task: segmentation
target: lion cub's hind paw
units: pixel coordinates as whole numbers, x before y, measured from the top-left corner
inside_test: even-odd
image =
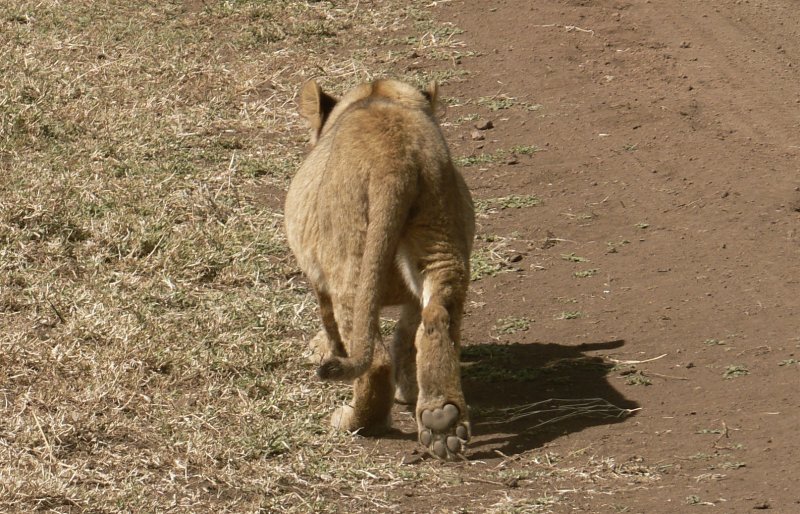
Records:
[[[457,406],[453,404],[447,404],[440,408],[423,410],[421,416],[421,428],[419,432],[419,440],[428,450],[434,456],[441,459],[452,460],[463,457],[463,453],[470,435],[468,423],[459,423],[460,412]]]
[[[382,435],[390,429],[391,425],[391,417],[389,414],[384,419],[373,417],[371,418],[363,416],[359,417],[355,408],[351,405],[342,405],[333,411],[330,418],[331,426],[336,430],[354,433],[356,432],[364,436],[375,436]]]

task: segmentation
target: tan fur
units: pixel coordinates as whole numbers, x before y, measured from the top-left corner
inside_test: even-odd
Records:
[[[377,432],[387,427],[393,395],[407,403],[416,404],[418,423],[422,434],[421,412],[452,404],[458,407],[461,441],[469,426],[459,373],[460,326],[469,279],[469,259],[474,233],[473,203],[463,179],[453,165],[443,137],[434,116],[437,88],[433,82],[424,93],[399,81],[381,80],[357,86],[337,102],[313,81],[304,84],[299,97],[299,111],[311,126],[314,146],[292,181],[286,200],[285,219],[289,244],[318,296],[323,329],[313,340],[327,342],[327,352],[317,372],[323,379],[354,380],[354,401],[333,414],[332,423],[339,429]],[[403,305],[402,313],[390,350],[383,347],[378,326],[381,306]],[[435,435],[445,442],[454,435],[455,423]]]

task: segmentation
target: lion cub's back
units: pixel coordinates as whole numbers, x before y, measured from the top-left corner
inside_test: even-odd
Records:
[[[363,181],[379,179],[383,175],[395,173],[437,173],[448,157],[446,145],[437,125],[425,111],[407,108],[390,101],[368,98],[354,105],[342,115],[327,137],[332,139],[332,160],[328,166],[329,171],[337,174],[341,180],[356,179]]]
[[[445,141],[438,126],[428,112],[379,97],[369,97],[354,102],[338,116],[329,130],[324,133],[297,172],[287,196],[286,222],[289,229],[289,243],[304,270],[320,285],[335,287],[330,281],[336,282],[350,270],[357,268],[363,254],[367,228],[370,189],[374,195],[392,174],[404,177],[412,190],[407,193],[414,197],[424,196],[424,205],[432,207],[431,199],[441,207],[462,208],[460,198],[452,198],[453,188],[461,192],[463,180],[453,168]],[[442,197],[444,190],[449,192],[449,202]]]

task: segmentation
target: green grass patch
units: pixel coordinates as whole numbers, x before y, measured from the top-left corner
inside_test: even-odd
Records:
[[[509,152],[516,155],[531,155],[537,152],[542,151],[542,149],[533,145],[518,145],[510,148]]]
[[[477,101],[478,105],[485,107],[491,111],[505,110],[510,108],[517,104],[516,99],[505,96],[495,96],[493,97],[480,97]]]
[[[471,264],[471,280],[476,281],[486,277],[494,276],[500,273],[512,271],[515,269],[510,260],[513,254],[508,246],[509,242],[512,238],[487,235],[479,235],[475,237],[479,243],[472,253],[470,262]]]
[[[648,386],[652,385],[652,381],[643,371],[638,370],[634,372],[626,375],[625,380],[626,385],[639,386]]]
[[[458,166],[463,168],[499,162],[513,155],[532,155],[542,150],[540,148],[532,145],[525,145],[521,146],[516,146],[509,149],[500,149],[490,153],[484,153],[477,155],[465,156],[454,159],[454,163]]]
[[[565,260],[572,262],[588,262],[590,261],[586,258],[579,256],[578,257],[575,253],[572,253],[568,254],[562,254],[561,257],[564,261]]]
[[[497,321],[494,329],[496,333],[504,335],[510,335],[518,332],[527,331],[534,320],[526,317],[518,317],[510,316]]]
[[[485,214],[499,210],[510,209],[519,209],[541,205],[541,200],[537,197],[533,195],[511,195],[503,197],[475,200],[475,211],[480,214]]]
[[[454,159],[456,166],[464,168],[465,167],[470,167],[494,162],[502,157],[498,154],[483,154],[470,156],[466,156]]]
[[[725,371],[723,373],[723,377],[726,379],[732,379],[747,375],[750,373],[747,367],[740,365],[731,365],[726,367]]]
[[[458,117],[454,122],[456,124],[462,124],[466,122],[470,122],[478,120],[480,117],[480,115],[476,113],[472,113],[464,115]]]
[[[509,270],[505,260],[490,249],[480,248],[473,251],[470,261],[471,277],[471,281],[476,281],[486,277],[490,277]]]
[[[521,101],[516,98],[505,95],[497,95],[490,97],[482,97],[478,98],[477,103],[482,106],[493,112],[515,108],[520,108],[529,111],[537,111],[541,110],[545,107],[540,104],[533,104],[523,101]]]

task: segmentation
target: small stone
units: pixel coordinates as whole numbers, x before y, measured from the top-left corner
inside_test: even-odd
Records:
[[[522,254],[519,254],[519,253],[512,256],[508,259],[508,262],[513,263],[520,262],[523,258]]]
[[[512,155],[508,157],[506,161],[506,164],[511,165],[517,164],[519,161],[516,155]]]
[[[753,509],[762,510],[772,509],[771,508],[770,504],[766,501],[758,501],[753,507]]]
[[[488,130],[493,128],[494,126],[492,121],[490,120],[480,120],[475,124],[475,128],[479,130]]]
[[[680,48],[690,48],[691,46],[691,42],[690,42],[685,41],[680,44]]]
[[[471,133],[471,139],[475,141],[481,141],[485,139],[485,137],[481,132],[477,130],[473,130]]]

